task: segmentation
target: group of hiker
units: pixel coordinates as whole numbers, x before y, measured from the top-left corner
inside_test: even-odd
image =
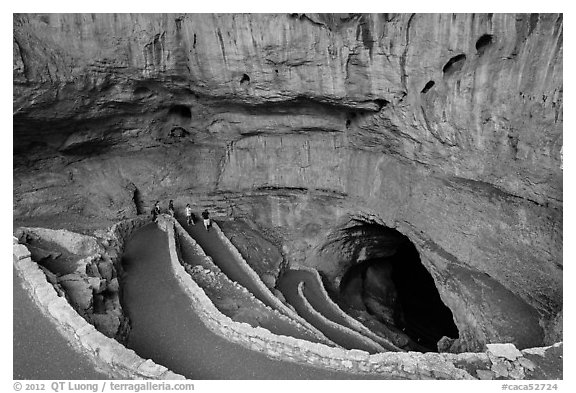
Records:
[[[195,225],[196,218],[191,207],[189,203],[185,206],[185,213],[187,225]],[[211,221],[208,210],[206,208],[201,214],[201,215],[205,229],[208,231],[211,226]],[[159,201],[156,201],[151,212],[152,216],[152,221],[156,222],[158,215],[161,214],[160,203]],[[175,210],[173,200],[170,200],[168,207],[168,214],[173,217],[175,217]]]

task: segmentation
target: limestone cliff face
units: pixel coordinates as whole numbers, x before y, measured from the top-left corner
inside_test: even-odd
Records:
[[[345,265],[324,265],[321,249],[325,236],[352,219],[370,220],[400,230],[415,242],[461,329],[482,338],[478,342],[510,338],[482,309],[476,322],[467,318],[467,304],[480,293],[483,279],[450,281],[449,267],[483,273],[538,313],[526,317],[534,331],[546,325],[562,307],[562,15],[550,14],[515,15],[511,14],[256,15],[50,14],[14,16],[14,195],[16,216],[40,216],[72,211],[82,216],[122,217],[147,209],[153,200],[168,198],[183,203],[193,194],[196,203],[229,215],[246,216],[277,232],[289,262],[318,265],[336,280]],[[490,325],[483,333],[471,327],[482,323]]]
[[[487,182],[507,192],[543,203],[561,203],[560,163],[562,112],[562,15],[352,15],[344,17],[320,15],[305,16],[271,15],[66,15],[19,15],[14,18],[15,117],[18,141],[33,130],[19,126],[21,120],[49,121],[99,119],[156,112],[176,104],[186,104],[193,114],[187,128],[234,134],[253,132],[278,132],[312,128],[346,133],[350,146],[381,152],[440,168],[445,174]],[[291,122],[283,116],[269,117],[268,112],[308,112],[300,124]],[[290,103],[291,108],[263,105],[273,103]],[[41,125],[68,134],[56,124]],[[245,112],[251,110],[260,115],[246,117]],[[218,110],[226,115],[207,113]]]

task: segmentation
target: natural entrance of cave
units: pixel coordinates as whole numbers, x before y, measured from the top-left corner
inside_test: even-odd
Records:
[[[354,259],[351,266],[342,275],[339,288],[339,302],[357,313],[364,313],[391,328],[400,330],[417,344],[416,348],[425,351],[436,351],[438,341],[444,336],[458,339],[458,331],[449,308],[442,302],[433,278],[421,262],[417,249],[409,239],[396,230],[374,224],[364,224],[344,229],[343,243],[349,246],[354,245]]]

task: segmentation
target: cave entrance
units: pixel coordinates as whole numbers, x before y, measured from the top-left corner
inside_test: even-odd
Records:
[[[451,310],[442,302],[434,281],[431,275],[421,262],[419,254],[413,243],[398,231],[377,224],[364,224],[344,230],[344,244],[354,245],[354,264],[346,270],[340,281],[339,292],[339,302],[358,313],[366,313],[387,326],[402,332],[409,337],[414,344],[410,348],[424,351],[437,351],[437,342],[444,336],[458,339],[458,330],[454,322]]]

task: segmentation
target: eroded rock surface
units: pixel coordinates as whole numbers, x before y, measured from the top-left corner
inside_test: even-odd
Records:
[[[14,216],[16,222],[73,216],[68,222],[88,226],[102,219],[110,220],[149,212],[154,201],[174,199],[178,212],[190,201],[199,211],[207,207],[216,215],[250,219],[277,244],[288,264],[314,266],[334,284],[346,268],[377,253],[368,238],[349,237],[341,230],[358,221],[396,229],[414,244],[444,303],[452,310],[463,350],[480,348],[484,343],[505,340],[522,347],[554,342],[561,337],[562,267],[563,17],[557,14],[351,14],[347,15],[39,14],[14,14]],[[267,280],[272,285],[276,269]]]
[[[65,297],[77,313],[107,336],[122,341],[126,338],[128,330],[128,322],[120,304],[118,274],[109,256],[105,245],[95,237],[83,235],[65,230],[54,230],[43,228],[18,228],[15,233],[18,237],[20,243],[31,249],[31,259],[39,265],[47,280],[54,288],[60,296]]]

